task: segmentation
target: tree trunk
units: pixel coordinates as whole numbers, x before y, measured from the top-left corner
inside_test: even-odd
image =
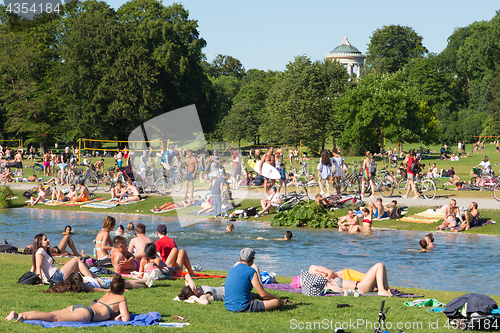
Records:
[[[39,143],[40,147],[40,151],[43,156],[45,154],[46,146],[44,142],[40,141]]]
[[[379,133],[381,133],[380,138],[381,142],[380,140],[380,153],[383,153],[384,143],[384,136],[382,131]]]

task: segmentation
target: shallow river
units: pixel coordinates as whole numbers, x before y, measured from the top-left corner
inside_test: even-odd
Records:
[[[377,262],[383,262],[387,267],[390,285],[404,287],[414,287],[439,290],[451,290],[500,295],[500,265],[497,257],[500,252],[500,237],[442,233],[435,234],[435,249],[426,253],[417,252],[419,240],[425,236],[424,232],[379,230],[369,236],[347,235],[333,230],[293,229],[293,239],[289,242],[270,240],[256,240],[257,237],[272,238],[283,237],[286,228],[273,228],[265,224],[246,221],[234,223],[236,232],[224,233],[227,221],[208,221],[181,228],[177,221],[155,216],[151,217],[124,215],[116,215],[117,224],[144,223],[149,237],[156,239],[155,227],[162,222],[168,226],[168,235],[174,239],[179,247],[186,249],[192,263],[205,269],[228,271],[238,258],[241,247],[253,247],[256,251],[256,263],[263,271],[274,272],[283,276],[295,276],[312,264],[321,265],[334,269],[351,268],[364,272]],[[46,233],[53,246],[58,245],[65,225],[70,224],[73,228],[73,239],[78,250],[84,249],[86,254],[92,254],[93,245],[92,241],[100,228],[105,215],[92,213],[66,212],[37,209],[13,209],[0,211],[0,241],[6,239],[12,244],[23,247],[32,242],[34,235],[38,233]]]

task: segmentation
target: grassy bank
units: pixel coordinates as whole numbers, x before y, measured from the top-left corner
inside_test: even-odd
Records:
[[[152,288],[146,289],[131,290],[125,293],[131,313],[146,313],[150,311],[158,311],[162,316],[162,322],[176,322],[169,317],[177,314],[188,319],[191,325],[182,329],[191,332],[282,332],[316,322],[316,332],[321,322],[323,328],[346,323],[358,324],[346,330],[353,332],[374,332],[369,326],[376,322],[382,297],[345,297],[341,296],[323,297],[310,297],[299,294],[269,291],[280,297],[290,299],[295,305],[285,306],[274,312],[250,314],[236,314],[226,311],[222,302],[214,302],[207,306],[185,303],[172,300],[178,293],[183,285],[183,279],[173,281],[157,281]],[[11,310],[22,311],[51,311],[75,304],[89,305],[93,299],[101,297],[104,293],[56,294],[46,294],[41,292],[48,286],[28,286],[15,283],[20,276],[29,269],[31,256],[0,254],[1,262],[4,269],[0,283],[0,313],[4,318]],[[403,303],[411,299],[391,297],[386,299],[386,305],[391,307],[388,314],[388,320],[394,327],[388,331],[397,332],[396,325],[400,322],[405,332],[451,332],[445,327],[446,317],[442,314],[427,312],[427,309],[406,307]],[[446,303],[463,293],[404,288],[404,291],[423,295],[427,298],[435,298],[441,302]],[[0,332],[38,332],[41,328],[37,326],[0,320]],[[167,329],[158,327],[116,327],[105,328],[107,332],[158,332]],[[206,279],[197,281],[198,285],[222,286],[224,279]],[[76,331],[74,328],[57,328],[58,332]],[[351,308],[337,308],[337,304],[350,303]],[[101,332],[103,328],[87,328],[87,332]],[[289,283],[291,278],[278,278],[278,282]],[[495,302],[500,303],[500,296],[493,296]],[[57,258],[57,262],[62,263],[66,258]]]

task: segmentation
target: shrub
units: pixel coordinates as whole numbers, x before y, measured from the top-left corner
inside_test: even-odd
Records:
[[[324,208],[315,201],[311,201],[307,203],[299,204],[290,210],[278,212],[273,218],[271,222],[271,226],[301,227],[308,226],[312,228],[334,228],[338,227],[338,218],[334,217],[334,212]]]

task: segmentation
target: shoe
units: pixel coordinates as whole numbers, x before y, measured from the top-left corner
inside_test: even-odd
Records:
[[[328,192],[325,197],[328,197],[326,198],[330,197],[330,193]]]
[[[324,195],[324,191],[321,191],[320,194],[321,195],[323,196]]]
[[[349,289],[348,289],[344,291],[344,296],[353,296],[354,294],[353,290]]]
[[[360,294],[359,290],[356,289],[353,294],[354,297],[359,297],[360,295]]]
[[[258,218],[261,216],[258,214],[257,214],[253,217]]]

